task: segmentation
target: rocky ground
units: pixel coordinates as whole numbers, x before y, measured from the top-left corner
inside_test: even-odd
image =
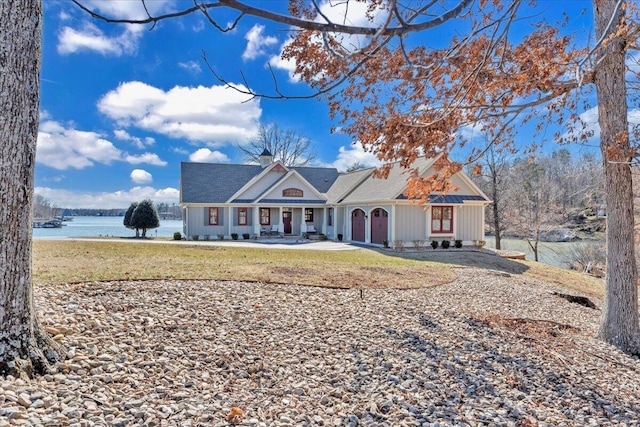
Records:
[[[459,279],[449,285],[413,290],[345,290],[253,283],[198,281],[162,281],[73,284],[39,287],[36,294],[42,322],[71,352],[55,373],[30,381],[0,378],[0,426],[17,425],[108,426],[223,426],[230,425],[419,426],[478,425],[531,426],[640,425],[640,360],[624,355],[593,338],[601,311],[569,302],[552,294],[556,289],[524,278],[484,270],[460,269]]]

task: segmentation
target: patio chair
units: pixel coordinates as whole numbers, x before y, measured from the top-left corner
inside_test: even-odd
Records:
[[[275,224],[273,225],[271,225],[270,234],[271,235],[279,235],[279,226]]]
[[[306,226],[307,231],[305,231],[309,234],[313,234],[317,233],[317,230],[316,230],[314,225],[312,224],[310,224]]]

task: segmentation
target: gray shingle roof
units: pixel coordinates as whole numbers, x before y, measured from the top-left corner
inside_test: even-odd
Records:
[[[375,178],[370,176],[350,194],[344,200],[345,203],[365,203],[373,200],[377,201],[384,200],[394,200],[405,189],[409,175],[408,169],[402,168],[399,163],[395,163],[386,179]],[[415,160],[411,168],[417,167],[422,172],[428,168],[433,163],[434,159],[426,159],[423,157]]]
[[[262,167],[258,165],[228,164],[194,163],[188,162],[181,162],[181,203],[224,203],[255,176],[263,171]]]
[[[181,203],[224,203],[253,178],[264,170],[261,166],[246,164],[222,164],[181,162]],[[300,167],[293,168],[321,193],[326,193],[338,176],[338,171],[334,168]]]
[[[338,177],[340,173],[334,168],[306,167],[293,167],[292,169],[299,173],[320,193],[326,193]]]
[[[351,191],[360,183],[374,172],[374,168],[366,169],[348,173],[340,174],[326,194],[328,204],[329,203],[338,203]]]

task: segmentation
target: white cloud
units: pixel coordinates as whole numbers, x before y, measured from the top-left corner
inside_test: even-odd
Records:
[[[88,8],[112,18],[119,19],[144,19],[148,16],[145,7],[152,16],[165,12],[170,10],[174,0],[156,0],[144,2],[137,0],[122,0],[116,1],[94,0],[83,0],[82,4]]]
[[[368,167],[376,167],[382,164],[375,154],[370,152],[366,152],[360,143],[356,143],[349,147],[340,146],[336,160],[330,165],[336,168],[340,171],[345,171],[355,163],[360,163]]]
[[[175,188],[169,187],[162,189],[157,189],[147,186],[137,186],[127,190],[116,191],[110,193],[106,192],[96,193],[82,193],[61,189],[56,189],[45,187],[36,187],[35,192],[58,206],[68,208],[86,208],[91,209],[114,208],[127,209],[133,200],[151,199],[156,203],[168,203],[170,204],[179,202],[179,190]]]
[[[179,62],[178,65],[181,68],[191,73],[195,74],[199,74],[203,71],[202,70],[199,64],[195,61],[190,61],[186,62]]]
[[[242,59],[246,61],[254,59],[261,55],[265,55],[266,51],[262,48],[278,43],[278,38],[271,36],[263,36],[262,33],[265,27],[262,25],[256,24],[245,34],[245,38],[248,42],[245,50],[242,55]]]
[[[75,29],[65,25],[58,37],[57,52],[63,55],[84,51],[93,51],[108,55],[120,56],[124,54],[133,54],[137,49],[138,41],[142,34],[136,27],[127,27],[121,34],[114,37],[110,37],[106,35],[97,27],[92,23],[85,23],[81,29]]]
[[[131,172],[130,177],[133,182],[137,184],[147,184],[152,182],[153,180],[152,174],[144,170],[140,169],[135,169]]]
[[[484,134],[482,130],[483,125],[479,123],[476,123],[460,127],[457,132],[457,135],[467,140],[472,140],[479,137],[484,137]]]
[[[228,162],[230,158],[223,153],[219,151],[212,151],[207,148],[201,148],[196,151],[189,156],[190,161],[194,162],[215,163]]]
[[[139,164],[144,163],[159,166],[166,166],[168,162],[161,160],[157,154],[147,152],[141,155],[134,155],[128,154],[124,155],[123,160],[131,164]]]
[[[72,168],[81,169],[94,165],[94,162],[108,164],[121,158],[122,153],[110,142],[104,139],[98,134],[94,132],[81,131],[74,129],[66,129],[56,121],[46,121],[41,123],[38,135],[36,161],[47,166],[60,170]]]
[[[113,55],[118,56],[135,53],[140,39],[148,27],[144,25],[128,24],[118,25],[108,24],[107,28],[112,29],[122,28],[122,32],[114,36],[107,35],[91,21],[83,21],[80,29],[67,26],[63,28],[59,35],[57,50],[61,54],[69,54],[81,51],[95,51],[107,55]],[[158,0],[143,2],[136,0],[109,1],[101,0],[84,0],[82,4],[89,9],[113,19],[143,19],[148,16],[145,7],[152,16],[168,12],[175,1],[172,0]]]
[[[154,154],[146,153],[140,156],[133,156],[120,150],[98,133],[67,128],[52,119],[40,123],[38,135],[36,162],[60,170],[65,170],[70,168],[81,169],[92,166],[96,163],[109,164],[115,161],[122,161],[134,164],[147,163],[163,166],[167,164]]]
[[[145,137],[144,140],[138,137],[133,136],[129,134],[126,130],[118,129],[113,131],[115,137],[120,140],[131,142],[136,148],[140,149],[144,149],[148,145],[152,145],[155,143],[155,139],[151,137]]]
[[[227,144],[243,143],[256,133],[261,112],[259,101],[230,88],[222,86],[175,87],[167,91],[136,81],[123,83],[116,89],[107,93],[98,101],[98,110],[115,120],[122,126],[135,126],[142,129],[159,133],[174,138],[184,138],[194,142],[200,142],[212,147],[218,147]]]

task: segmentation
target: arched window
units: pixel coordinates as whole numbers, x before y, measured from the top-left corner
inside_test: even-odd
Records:
[[[303,197],[303,192],[301,189],[295,188],[287,188],[282,191],[282,196],[285,197]]]

